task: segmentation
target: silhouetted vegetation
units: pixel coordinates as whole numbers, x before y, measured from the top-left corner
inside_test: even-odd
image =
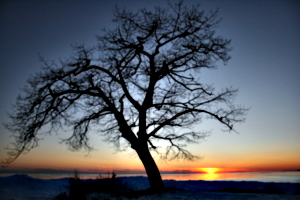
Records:
[[[74,177],[70,178],[68,187],[68,191],[67,193],[65,192],[58,195],[53,199],[58,200],[85,200],[85,196],[90,193],[103,193],[116,194],[118,190],[119,191],[125,191],[123,190],[129,191],[129,189],[126,184],[122,183],[120,180],[116,181],[116,175],[113,171],[111,174],[111,177],[109,177],[109,174],[106,176],[99,175],[96,179],[81,180],[78,171],[74,171]]]
[[[83,149],[89,151],[93,149],[89,142],[89,131],[94,128],[102,134],[106,141],[112,143],[119,152],[130,146],[137,153],[145,168],[151,188],[156,191],[161,191],[165,188],[158,168],[152,156],[150,151],[157,153],[161,159],[172,160],[177,159],[194,160],[200,158],[185,148],[187,144],[196,142],[207,137],[210,133],[197,129],[193,129],[193,125],[201,123],[203,119],[213,119],[223,125],[225,131],[233,131],[236,123],[243,122],[248,109],[234,104],[234,100],[238,92],[237,88],[227,87],[218,90],[211,84],[203,83],[199,72],[204,69],[216,69],[219,63],[226,64],[230,58],[230,40],[217,35],[216,30],[220,22],[217,10],[205,13],[199,6],[185,6],[181,0],[177,3],[169,3],[167,10],[157,7],[152,10],[142,9],[136,12],[118,8],[114,10],[116,28],[109,30],[105,30],[97,37],[98,43],[93,47],[86,47],[82,45],[75,45],[73,56],[59,63],[49,62],[41,58],[44,68],[29,79],[9,116],[11,121],[4,126],[11,132],[16,140],[9,149],[6,165],[14,161],[21,153],[25,153],[38,146],[40,131],[47,132],[44,128],[49,128],[49,132],[59,132],[65,125],[73,128],[71,136],[63,140],[71,150],[77,151]],[[164,146],[158,141],[165,141]],[[79,186],[83,181],[78,181]],[[74,185],[78,184],[75,179]]]
[[[172,193],[176,194],[179,193],[184,195],[185,190],[189,195],[189,192],[201,193],[205,192],[214,193],[237,193],[270,194],[295,195],[299,195],[300,184],[294,183],[280,183],[268,182],[246,181],[180,181],[168,180],[164,181],[167,187],[164,192],[168,194]],[[158,194],[149,189],[133,190],[125,184],[116,179],[116,184],[111,184],[112,177],[116,177],[113,173],[112,176],[108,178],[107,177],[95,180],[80,180],[80,178],[73,178],[70,180],[69,191],[68,193],[62,193],[56,196],[54,200],[84,200],[88,197],[94,200],[115,198],[120,199],[126,198],[131,199],[137,199],[143,196],[149,196],[150,199],[152,196],[159,197],[159,195],[165,195],[162,193]],[[132,177],[132,181],[141,177]],[[102,194],[107,194],[106,196]],[[186,198],[188,198],[187,194]]]

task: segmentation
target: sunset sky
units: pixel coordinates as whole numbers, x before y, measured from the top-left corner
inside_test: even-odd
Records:
[[[219,8],[219,15],[223,19],[216,33],[232,40],[232,58],[226,66],[220,65],[217,70],[204,71],[200,74],[202,82],[213,83],[216,88],[231,86],[239,88],[239,94],[236,100],[236,104],[251,107],[245,122],[236,126],[237,133],[222,132],[222,126],[213,121],[206,121],[195,126],[195,129],[211,131],[211,136],[197,144],[190,145],[188,149],[197,155],[202,156],[201,160],[193,162],[180,161],[166,162],[156,159],[160,170],[181,172],[194,171],[206,171],[201,168],[216,168],[220,171],[260,171],[289,170],[300,169],[300,38],[300,1],[295,0],[283,1],[225,1],[221,0],[216,1],[184,0],[185,4],[192,4],[201,3],[202,9],[208,11]],[[1,1],[0,6],[0,154],[0,160],[5,159],[6,155],[5,147],[11,142],[10,134],[1,124],[8,121],[7,113],[19,93],[21,88],[30,76],[42,68],[38,58],[39,54],[50,60],[65,59],[71,55],[71,44],[83,44],[87,46],[96,44],[95,35],[100,34],[100,30],[104,27],[113,27],[112,18],[115,4],[133,10],[145,7],[151,9],[155,6],[165,7],[168,1],[158,0],[145,1],[139,0],[80,1]],[[86,156],[86,152],[70,152],[66,145],[58,143],[65,133],[58,135],[54,134],[46,135],[38,147],[34,149],[26,155],[22,155],[6,169],[42,169],[96,171],[136,171],[144,170],[141,162],[131,149],[124,152],[118,153],[98,135],[92,135],[92,144],[96,150]]]

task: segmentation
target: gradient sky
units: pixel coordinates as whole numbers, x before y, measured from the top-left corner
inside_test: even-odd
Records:
[[[198,130],[212,130],[212,135],[200,143],[188,146],[191,151],[203,157],[203,159],[195,162],[175,161],[166,163],[157,159],[157,164],[162,171],[183,170],[194,170],[211,167],[227,170],[283,170],[300,168],[300,77],[300,25],[300,1],[253,1],[208,1],[186,0],[186,4],[201,3],[203,9],[207,11],[219,8],[219,16],[223,19],[216,33],[232,40],[232,58],[226,66],[220,65],[218,70],[204,71],[200,74],[204,83],[213,83],[218,88],[229,86],[238,87],[240,91],[235,103],[251,107],[245,123],[236,125],[237,133],[222,132],[220,124],[211,121],[207,121],[194,127]],[[95,35],[100,33],[101,28],[114,26],[111,21],[113,16],[112,11],[115,4],[133,10],[144,7],[149,8],[156,6],[166,6],[167,1],[159,0],[144,1],[132,0],[125,1],[117,0],[103,1],[1,1],[0,6],[0,123],[8,121],[6,113],[10,108],[29,76],[40,70],[41,64],[38,60],[39,54],[50,60],[54,60],[67,58],[71,53],[71,44],[83,43],[87,46],[95,44]],[[59,144],[60,139],[65,136],[55,134],[44,137],[39,146],[26,155],[22,155],[6,169],[58,169],[71,170],[75,169],[88,171],[103,170],[143,170],[142,164],[132,150],[116,153],[110,145],[103,142],[101,137],[97,135],[92,135],[92,143],[96,150],[85,156],[87,152],[70,152],[64,144]],[[6,157],[5,147],[12,141],[7,130],[1,124],[0,129],[0,161]]]

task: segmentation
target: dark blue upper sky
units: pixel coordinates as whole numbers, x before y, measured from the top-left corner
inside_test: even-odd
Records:
[[[295,159],[300,157],[300,122],[300,94],[299,90],[300,84],[300,24],[300,1],[295,0],[283,1],[227,1],[223,0],[209,1],[185,0],[186,4],[201,3],[203,9],[208,11],[219,7],[219,16],[223,18],[217,33],[232,40],[232,58],[226,66],[220,65],[219,70],[209,71],[204,71],[200,75],[204,82],[214,83],[217,88],[232,86],[240,88],[240,92],[236,102],[251,108],[246,123],[242,124],[237,127],[240,134],[237,139],[228,138],[228,134],[221,134],[219,128],[212,127],[202,128],[216,131],[200,149],[205,153],[206,149],[220,151],[224,144],[235,145],[237,141],[243,145],[243,152],[247,155],[257,151],[266,152],[270,154],[283,156],[287,154],[293,154]],[[145,7],[150,9],[154,6],[166,6],[167,2],[162,0],[142,1],[134,0],[123,1],[119,0],[101,1],[31,1],[1,1],[0,6],[0,122],[8,120],[6,114],[19,92],[19,88],[23,86],[30,75],[41,69],[41,64],[38,60],[39,54],[49,60],[66,59],[71,53],[71,44],[77,44],[93,45],[96,41],[95,35],[100,34],[103,27],[112,27],[113,8],[115,4],[133,10]],[[0,130],[0,153],[8,141],[8,133],[1,125]],[[229,153],[237,150],[229,149]],[[219,148],[212,148],[213,144]]]

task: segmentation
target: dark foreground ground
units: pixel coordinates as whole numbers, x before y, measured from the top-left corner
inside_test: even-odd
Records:
[[[138,199],[139,200],[152,200],[156,199],[171,200],[224,200],[300,200],[300,195],[277,194],[273,194],[251,193],[232,193],[212,192],[208,192],[186,191],[169,191],[162,194],[145,195],[139,196],[122,196],[100,193],[95,193],[87,195],[87,200],[100,200],[104,199],[119,200],[119,199],[126,200]]]
[[[89,200],[112,199],[138,199],[142,200],[159,199],[167,199],[174,200],[179,199],[226,200],[248,200],[252,199],[257,200],[295,200],[300,199],[300,183],[265,183],[253,181],[183,181],[165,180],[165,184],[168,188],[167,192],[160,194],[151,194],[140,192],[138,191],[147,189],[149,187],[147,178],[143,177],[121,177],[116,179],[116,182],[121,184],[123,188],[114,190],[112,194],[101,192],[94,192],[84,195],[84,199]],[[70,190],[70,178],[47,180],[30,178],[26,175],[14,175],[16,176],[4,177],[0,177],[0,200],[52,200],[63,194],[67,195]],[[88,183],[95,180],[82,180]]]

